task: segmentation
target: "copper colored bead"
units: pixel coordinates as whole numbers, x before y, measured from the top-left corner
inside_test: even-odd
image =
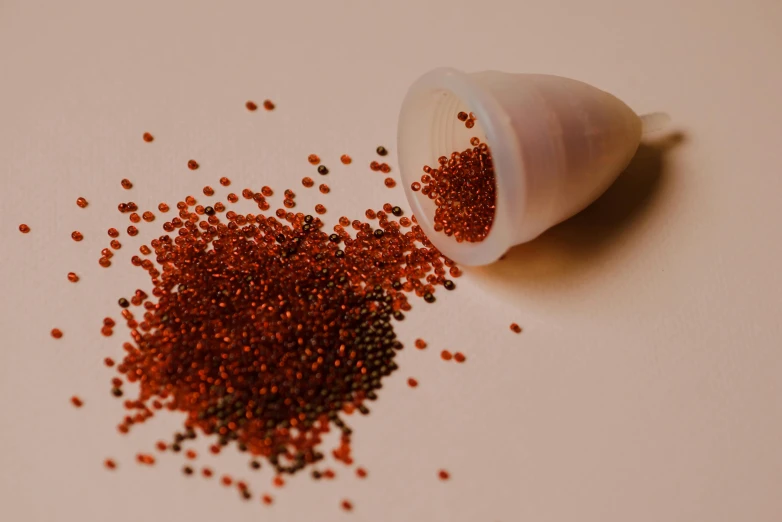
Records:
[[[72,396],[70,400],[71,400],[71,402],[75,407],[79,408],[83,406],[83,402],[80,398],[76,396]]]
[[[452,359],[452,355],[449,351],[445,350],[444,349],[441,353],[441,358],[446,361],[450,361]]]
[[[321,204],[317,204],[315,207],[315,209],[316,213],[320,214],[324,214],[327,210],[326,207]]]
[[[99,265],[105,268],[111,266],[111,261],[106,257],[104,256],[99,259]]]
[[[268,111],[274,110],[275,109],[275,105],[272,101],[267,99],[268,100],[264,100],[263,104],[264,108]]]
[[[104,462],[104,466],[108,469],[112,470],[116,469],[116,463],[111,459],[106,459]]]
[[[248,101],[245,103],[245,107],[250,111],[256,111],[258,107],[257,104],[252,101]]]
[[[441,480],[445,480],[449,479],[450,475],[447,471],[443,470],[441,470],[438,472],[438,476]]]
[[[190,159],[187,163],[188,168],[191,170],[195,170],[199,168],[199,163],[194,160]]]
[[[344,164],[346,165],[352,163],[352,159],[349,155],[345,154],[344,154],[340,157],[340,161]]]
[[[412,378],[408,378],[407,382],[410,387],[417,387],[418,383],[416,379]]]
[[[418,182],[414,182],[411,184],[411,188],[412,190],[417,192],[417,191],[421,190],[421,184]]]
[[[129,181],[131,180],[126,179],[122,179],[121,182],[122,189],[123,188],[127,190],[127,189],[131,189],[133,186],[132,182]]]
[[[78,282],[80,278],[79,277],[76,273],[72,272],[69,272],[67,275],[68,280],[73,283],[74,283]]]
[[[474,120],[468,119],[465,123],[465,127],[469,128],[473,128],[474,126]]]
[[[273,194],[273,190],[268,186],[263,186],[261,190],[262,195],[266,197],[271,197]]]
[[[154,214],[150,211],[146,211],[142,214],[142,218],[147,222],[152,222],[155,218]]]
[[[369,219],[375,219],[376,217],[376,213],[371,209],[367,209],[365,212],[365,216]]]
[[[56,339],[60,339],[63,335],[62,331],[56,328],[55,328],[51,330],[51,336]]]
[[[138,234],[138,230],[134,225],[133,227],[132,225],[127,228],[127,232],[129,236],[135,236]]]
[[[88,203],[86,199],[82,197],[78,197],[76,201],[77,206],[78,206],[81,208],[86,208],[88,205]]]
[[[76,231],[72,232],[71,236],[73,240],[78,242],[83,240],[83,236],[79,231]]]
[[[20,232],[21,232],[25,234],[30,232],[30,228],[28,225],[24,224],[20,224],[19,227]]]
[[[315,154],[310,154],[307,159],[310,164],[314,165],[318,165],[320,162],[320,157]]]
[[[149,132],[145,132],[142,137],[144,141],[148,143],[153,141],[154,139],[153,134],[152,136]]]
[[[466,358],[461,352],[456,352],[453,357],[456,362],[461,363],[465,362]]]
[[[139,223],[141,219],[139,215],[135,212],[130,214],[129,218],[132,223]]]
[[[396,181],[392,178],[388,177],[390,178],[386,178],[384,181],[385,186],[389,188],[392,188],[396,186]]]
[[[227,196],[227,200],[231,203],[236,203],[239,199],[237,195],[233,193],[229,193]]]
[[[420,349],[424,349],[427,347],[427,343],[422,339],[416,339],[415,344],[416,348]]]
[[[522,332],[522,328],[516,323],[512,323],[510,326],[511,331],[512,331],[517,334]]]
[[[360,467],[356,469],[356,473],[359,478],[365,478],[367,475],[367,471],[363,468]]]
[[[326,194],[330,192],[330,188],[325,184],[321,184],[319,187],[319,191],[324,194]]]
[[[391,172],[391,170],[390,166],[385,163],[382,163],[380,166],[380,171],[383,173],[387,173]]]
[[[353,506],[351,502],[347,500],[343,500],[341,503],[341,506],[343,510],[347,511],[351,511],[353,508]]]
[[[207,196],[213,196],[214,194],[214,189],[210,186],[205,186],[203,189],[203,193]]]
[[[219,179],[219,183],[223,186],[229,186],[231,183],[230,179],[226,177],[222,177]]]
[[[191,207],[196,205],[197,204],[197,200],[192,196],[188,195],[185,199],[185,202],[187,206]]]
[[[118,240],[112,240],[110,243],[111,249],[112,247],[115,251],[116,250],[120,249],[122,245],[121,244]]]
[[[273,502],[273,497],[267,494],[264,494],[262,497],[262,502],[267,505],[271,505]]]
[[[170,208],[166,203],[162,202],[158,205],[158,209],[161,213],[165,213],[169,211],[171,209]]]
[[[113,257],[114,254],[113,253],[110,249],[106,248],[104,248],[103,250],[102,248],[101,254],[106,257],[109,258]]]
[[[118,211],[122,213],[128,212],[127,211],[127,204],[125,203],[119,203],[118,206]]]
[[[376,161],[372,161],[370,164],[370,169],[374,171],[379,171],[380,169],[380,163]]]
[[[464,112],[460,112],[457,114],[457,118],[461,121],[466,121],[468,118],[468,114]]]
[[[133,202],[131,201],[126,204],[126,210],[129,212],[134,212],[138,210],[138,209],[137,205]]]

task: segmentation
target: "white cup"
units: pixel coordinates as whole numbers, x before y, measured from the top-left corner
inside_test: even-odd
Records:
[[[467,74],[454,69],[440,68],[425,74],[411,86],[402,105],[398,127],[398,151],[401,176],[407,198],[419,224],[427,236],[444,255],[463,265],[482,265],[494,262],[513,246],[532,240],[549,228],[578,213],[601,195],[629,163],[639,144],[642,131],[663,124],[668,116],[657,114],[641,119],[626,105],[614,96],[579,81],[551,75],[513,74],[490,71]],[[472,135],[489,144],[495,172],[496,206],[492,226],[486,238],[479,242],[459,242],[432,227],[436,205],[425,194],[411,190],[411,184],[421,178],[423,165],[436,166],[438,157],[467,149]],[[471,130],[455,117],[459,111],[473,112],[477,121]]]

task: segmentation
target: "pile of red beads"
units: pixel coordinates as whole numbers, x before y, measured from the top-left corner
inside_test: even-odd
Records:
[[[468,148],[461,152],[453,152],[449,157],[443,156],[439,158],[437,167],[424,166],[421,181],[412,183],[412,189],[425,195],[435,202],[434,229],[454,238],[458,242],[481,242],[489,234],[494,217],[496,201],[495,174],[489,147],[474,136],[470,141],[472,148]],[[474,126],[474,118],[462,112],[457,116],[469,129]]]

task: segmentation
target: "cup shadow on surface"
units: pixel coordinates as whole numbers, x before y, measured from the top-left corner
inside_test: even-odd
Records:
[[[510,286],[509,291],[544,286],[553,279],[557,280],[557,286],[583,276],[601,263],[614,247],[626,240],[643,222],[653,203],[660,195],[665,182],[665,154],[685,139],[684,135],[677,132],[641,144],[630,164],[609,189],[591,205],[573,217],[547,231],[535,240],[512,248],[503,259],[491,265],[472,269],[472,274],[490,286]]]

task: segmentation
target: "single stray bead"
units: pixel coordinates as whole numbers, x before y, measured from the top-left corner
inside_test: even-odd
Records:
[[[114,249],[117,250],[121,248],[121,243],[117,240],[113,240],[110,242],[110,246]]]
[[[130,189],[134,186],[133,185],[128,179],[125,178],[121,180],[121,185],[125,190]]]
[[[247,101],[245,105],[248,110],[251,111],[256,111],[258,107],[257,104],[252,101]]]
[[[510,326],[511,331],[512,331],[517,334],[522,332],[522,328],[516,323],[512,323]]]
[[[190,170],[195,170],[199,168],[199,164],[194,160],[192,160],[192,159],[188,161],[187,165]]]
[[[329,186],[325,184],[321,184],[319,187],[319,191],[324,194],[326,194],[330,192],[330,190]]]
[[[79,277],[76,273],[72,272],[67,273],[67,277],[69,281],[74,283],[78,282],[80,278]]]
[[[79,208],[84,208],[88,206],[88,203],[86,199],[82,197],[78,197],[76,201],[77,206],[81,207]]]
[[[116,467],[116,463],[111,459],[106,459],[104,462],[104,464],[107,469],[114,470]]]
[[[420,339],[416,339],[415,344],[416,348],[420,349],[424,349],[427,347],[427,343],[422,339],[418,338]]]
[[[30,232],[30,228],[28,225],[24,224],[20,224],[19,227],[20,232],[21,232],[25,234]]]
[[[315,207],[315,209],[316,213],[320,214],[324,214],[326,211],[327,210],[326,207],[321,204],[317,204]]]
[[[213,188],[209,186],[205,186],[203,189],[203,193],[207,196],[211,196],[214,195],[214,190]]]
[[[130,214],[129,218],[132,223],[136,223],[140,222],[141,219],[140,216],[136,213],[135,212]]]
[[[441,480],[445,480],[449,479],[450,476],[448,472],[444,470],[440,470],[438,473],[438,475]]]
[[[275,105],[272,101],[267,99],[268,100],[264,100],[263,105],[266,110],[271,111],[271,110],[275,109]]]
[[[409,386],[415,388],[413,387],[417,387],[418,383],[416,379],[412,378],[408,378],[408,382],[407,380]]]
[[[148,132],[145,132],[142,137],[144,141],[148,143],[153,141],[154,139],[153,135]]]
[[[55,328],[51,330],[51,336],[56,339],[60,339],[63,335],[62,331],[57,328]]]
[[[384,180],[385,187],[392,188],[396,186],[396,183],[394,179],[389,177]]]
[[[71,235],[72,239],[77,242],[82,241],[83,237],[83,235],[78,231],[73,231]]]
[[[466,121],[468,118],[468,114],[464,112],[460,112],[457,114],[457,118],[461,121]]]
[[[304,177],[302,180],[302,185],[307,188],[311,188],[314,184],[314,181],[309,177]]]
[[[459,363],[463,363],[466,359],[466,357],[460,352],[456,352],[453,357],[455,361]]]
[[[79,407],[83,406],[83,402],[80,398],[76,396],[72,396],[70,400],[71,400],[71,402],[75,407]]]
[[[340,158],[341,162],[346,165],[352,163],[352,158],[348,155],[347,154],[343,154]]]
[[[446,361],[450,361],[452,358],[452,354],[447,350],[443,350],[441,353],[441,358]]]
[[[318,165],[320,162],[320,157],[315,154],[310,154],[308,157],[308,162],[313,165]]]
[[[328,168],[324,165],[320,165],[317,170],[319,174],[324,175],[328,174],[329,172]]]
[[[378,146],[376,150],[377,154],[381,156],[386,156],[388,152],[383,146]]]

